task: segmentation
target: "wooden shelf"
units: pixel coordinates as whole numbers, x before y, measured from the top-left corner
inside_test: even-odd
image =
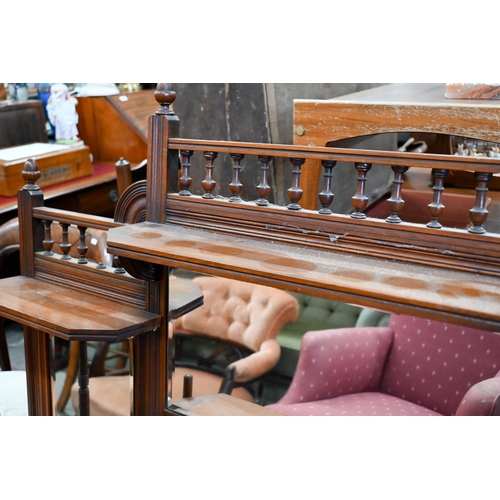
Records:
[[[237,275],[239,279],[334,299],[367,307],[373,307],[392,312],[413,311],[416,315],[429,314],[435,319],[491,329],[496,331],[500,330],[500,282],[495,277],[388,260],[358,255],[274,243],[268,240],[237,236],[172,224],[158,224],[146,222],[110,229],[108,236],[108,248],[111,253],[155,264],[231,277]]]

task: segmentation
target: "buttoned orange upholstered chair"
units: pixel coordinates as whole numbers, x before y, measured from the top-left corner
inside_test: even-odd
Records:
[[[405,415],[415,416],[462,415],[500,415],[500,334],[411,316],[392,314],[388,327],[345,328],[307,332],[303,338],[297,368],[291,384],[284,396],[276,403],[268,406],[287,415],[330,415],[334,416]]]
[[[204,295],[204,305],[179,318],[172,324],[175,342],[175,366],[172,390],[172,401],[183,398],[183,387],[184,375],[189,374],[193,376],[193,397],[223,392],[248,401],[258,402],[263,391],[259,379],[278,363],[280,356],[280,347],[276,339],[280,330],[285,324],[296,321],[299,311],[299,305],[295,297],[288,293],[274,288],[218,277],[199,276],[194,279]],[[89,381],[90,403],[90,415],[130,415],[132,378],[128,376],[113,376],[91,377]],[[73,406],[78,413],[78,387],[76,383],[72,389]]]

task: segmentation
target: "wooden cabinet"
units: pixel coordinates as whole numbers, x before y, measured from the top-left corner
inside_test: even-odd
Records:
[[[78,129],[80,137],[89,148],[95,162],[116,162],[122,157],[132,163],[139,163],[147,158],[147,140],[148,118],[159,108],[154,98],[154,90],[144,90],[139,92],[95,97],[79,97],[77,108],[79,119]]]

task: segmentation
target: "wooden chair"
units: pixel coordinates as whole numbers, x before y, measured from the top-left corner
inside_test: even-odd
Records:
[[[406,315],[392,314],[388,327],[345,328],[334,330],[310,331],[303,338],[297,371],[286,394],[270,408],[289,415],[380,416],[500,415],[500,334]]]

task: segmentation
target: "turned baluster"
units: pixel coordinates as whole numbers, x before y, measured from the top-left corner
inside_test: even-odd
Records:
[[[240,181],[241,161],[244,157],[244,155],[235,153],[230,155],[233,163],[233,180],[229,185],[232,195],[229,199],[230,202],[241,202],[240,193],[243,186]]]
[[[268,206],[270,201],[266,200],[270,193],[271,189],[268,183],[269,164],[273,157],[261,155],[263,156],[258,156],[258,158],[261,163],[261,181],[257,187],[257,191],[260,197],[256,202],[257,205],[262,206]]]
[[[292,187],[289,188],[287,192],[291,203],[287,205],[287,208],[291,210],[299,210],[302,208],[298,203],[302,197],[303,191],[300,187],[301,166],[305,161],[305,159],[299,158],[291,158],[290,161],[292,163],[293,167],[292,173],[293,177],[292,182]]]
[[[206,192],[202,196],[202,198],[207,199],[212,199],[215,197],[212,193],[215,188],[216,184],[215,180],[213,180],[213,174],[214,162],[218,155],[218,152],[204,152],[203,154],[206,160],[206,178],[202,182],[202,186]]]
[[[43,220],[44,225],[45,237],[43,241],[43,246],[45,250],[44,255],[52,256],[54,253],[52,250],[54,245],[54,241],[51,236],[51,227],[52,221]]]
[[[386,218],[386,222],[393,223],[400,223],[401,220],[398,214],[403,209],[404,205],[404,201],[401,197],[401,188],[404,181],[403,179],[403,175],[408,169],[408,167],[400,166],[393,166],[392,169],[394,173],[393,185],[391,195],[391,197],[387,200],[390,213],[390,215]]]
[[[69,260],[72,258],[68,255],[71,249],[71,245],[69,242],[69,224],[65,223],[60,223],[60,224],[62,228],[62,241],[60,245],[60,248],[63,254],[61,258],[61,260]]]
[[[367,176],[367,172],[371,169],[372,165],[365,163],[355,163],[355,168],[358,174],[357,177],[357,189],[355,195],[351,198],[351,202],[354,209],[354,211],[351,215],[352,218],[361,219],[365,219],[366,215],[363,213],[366,208],[368,204],[369,199],[366,195],[365,192]]]
[[[428,206],[428,210],[432,220],[428,223],[426,227],[439,229],[443,226],[438,222],[438,219],[442,214],[445,208],[445,207],[441,202],[441,196],[444,189],[443,185],[444,183],[444,178],[449,174],[449,170],[439,169],[432,169],[432,175],[434,180],[433,183],[433,200]]]
[[[179,180],[179,183],[182,190],[178,193],[183,196],[190,196],[191,194],[189,188],[192,182],[192,178],[190,176],[190,159],[193,154],[193,151],[187,150],[181,150],[182,162],[182,175]]]
[[[470,215],[470,220],[472,224],[468,229],[469,233],[480,234],[487,232],[482,226],[486,220],[489,212],[486,208],[486,194],[488,190],[487,185],[492,176],[492,173],[482,172],[476,172],[475,175],[477,181],[476,190],[475,206],[469,211]]]
[[[323,189],[319,194],[319,200],[322,206],[322,207],[319,211],[320,214],[331,214],[332,212],[329,207],[334,199],[334,195],[331,190],[332,182],[332,169],[336,166],[337,162],[332,160],[322,160],[322,164],[324,169],[324,185]]]
[[[88,250],[88,246],[86,244],[86,227],[78,226],[78,229],[80,233],[79,240],[79,244],[77,248],[77,250],[80,256],[78,260],[78,264],[87,264],[88,262],[86,255]]]

